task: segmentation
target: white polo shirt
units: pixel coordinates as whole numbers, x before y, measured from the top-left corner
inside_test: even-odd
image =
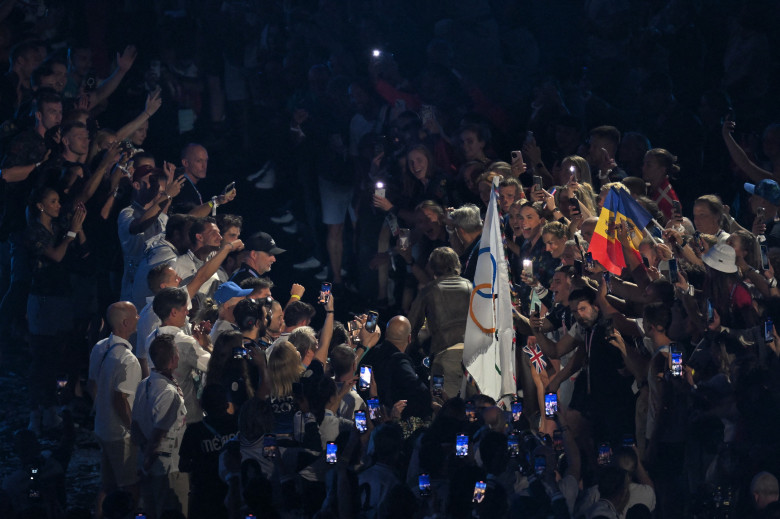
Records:
[[[112,403],[115,391],[128,395],[131,409],[138,384],[141,380],[141,370],[139,362],[132,352],[132,348],[129,342],[112,334],[107,340],[107,348],[101,357],[96,376],[97,390],[95,405],[95,435],[101,440],[105,442],[122,440],[129,437],[130,431],[122,422]]]
[[[182,391],[187,411],[187,423],[201,422],[202,418],[202,410],[198,400],[197,393],[199,388],[205,387],[205,375],[210,357],[209,353],[200,346],[195,338],[174,326],[162,326],[150,334],[147,345],[151,343],[157,335],[164,334],[174,335],[174,341],[179,354],[178,366],[174,372],[174,376]]]
[[[134,420],[147,440],[151,439],[155,428],[167,431],[160,443],[157,450],[160,455],[157,462],[152,468],[152,474],[157,475],[174,472],[178,472],[179,458],[179,450],[186,425],[186,417],[187,411],[181,391],[175,384],[163,375],[155,371],[147,378],[138,383],[132,414]]]

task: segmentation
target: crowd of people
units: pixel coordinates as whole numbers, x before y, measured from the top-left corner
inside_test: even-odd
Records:
[[[513,1],[438,2],[124,2],[42,2],[0,1],[0,45],[10,67],[0,80],[0,353],[3,367],[28,363],[29,424],[13,435],[15,462],[3,479],[0,508],[3,517],[181,518],[298,517],[377,518],[416,517],[696,518],[779,517],[780,332],[780,131],[777,102],[769,94],[778,87],[772,3],[593,1],[541,7]],[[484,395],[462,363],[486,215],[493,202],[498,210],[514,310],[516,392]],[[92,503],[68,503],[67,477],[77,425],[91,428],[100,449],[100,486]],[[623,191],[652,217],[644,230],[617,222],[610,199]],[[208,177],[210,155],[232,173]]]

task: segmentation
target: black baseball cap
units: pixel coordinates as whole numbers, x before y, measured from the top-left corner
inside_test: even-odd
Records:
[[[278,247],[272,237],[268,234],[264,232],[259,232],[249,237],[245,242],[245,250],[261,251],[271,255],[277,255],[286,252],[286,250]]]

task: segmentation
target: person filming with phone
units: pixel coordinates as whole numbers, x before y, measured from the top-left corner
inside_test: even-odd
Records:
[[[181,159],[182,167],[176,176],[186,178],[181,191],[172,201],[171,209],[173,213],[186,213],[199,218],[210,215],[215,216],[217,207],[232,201],[236,195],[235,182],[228,184],[223,193],[218,196],[214,196],[204,201],[203,197],[197,187],[198,182],[206,178],[209,157],[206,149],[198,144],[190,143],[182,150]]]

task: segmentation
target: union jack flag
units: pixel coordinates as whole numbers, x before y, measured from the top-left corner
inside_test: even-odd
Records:
[[[533,344],[533,349],[528,345],[523,346],[522,351],[528,355],[533,366],[536,369],[537,373],[541,373],[545,369],[547,365],[542,352],[537,344]]]

